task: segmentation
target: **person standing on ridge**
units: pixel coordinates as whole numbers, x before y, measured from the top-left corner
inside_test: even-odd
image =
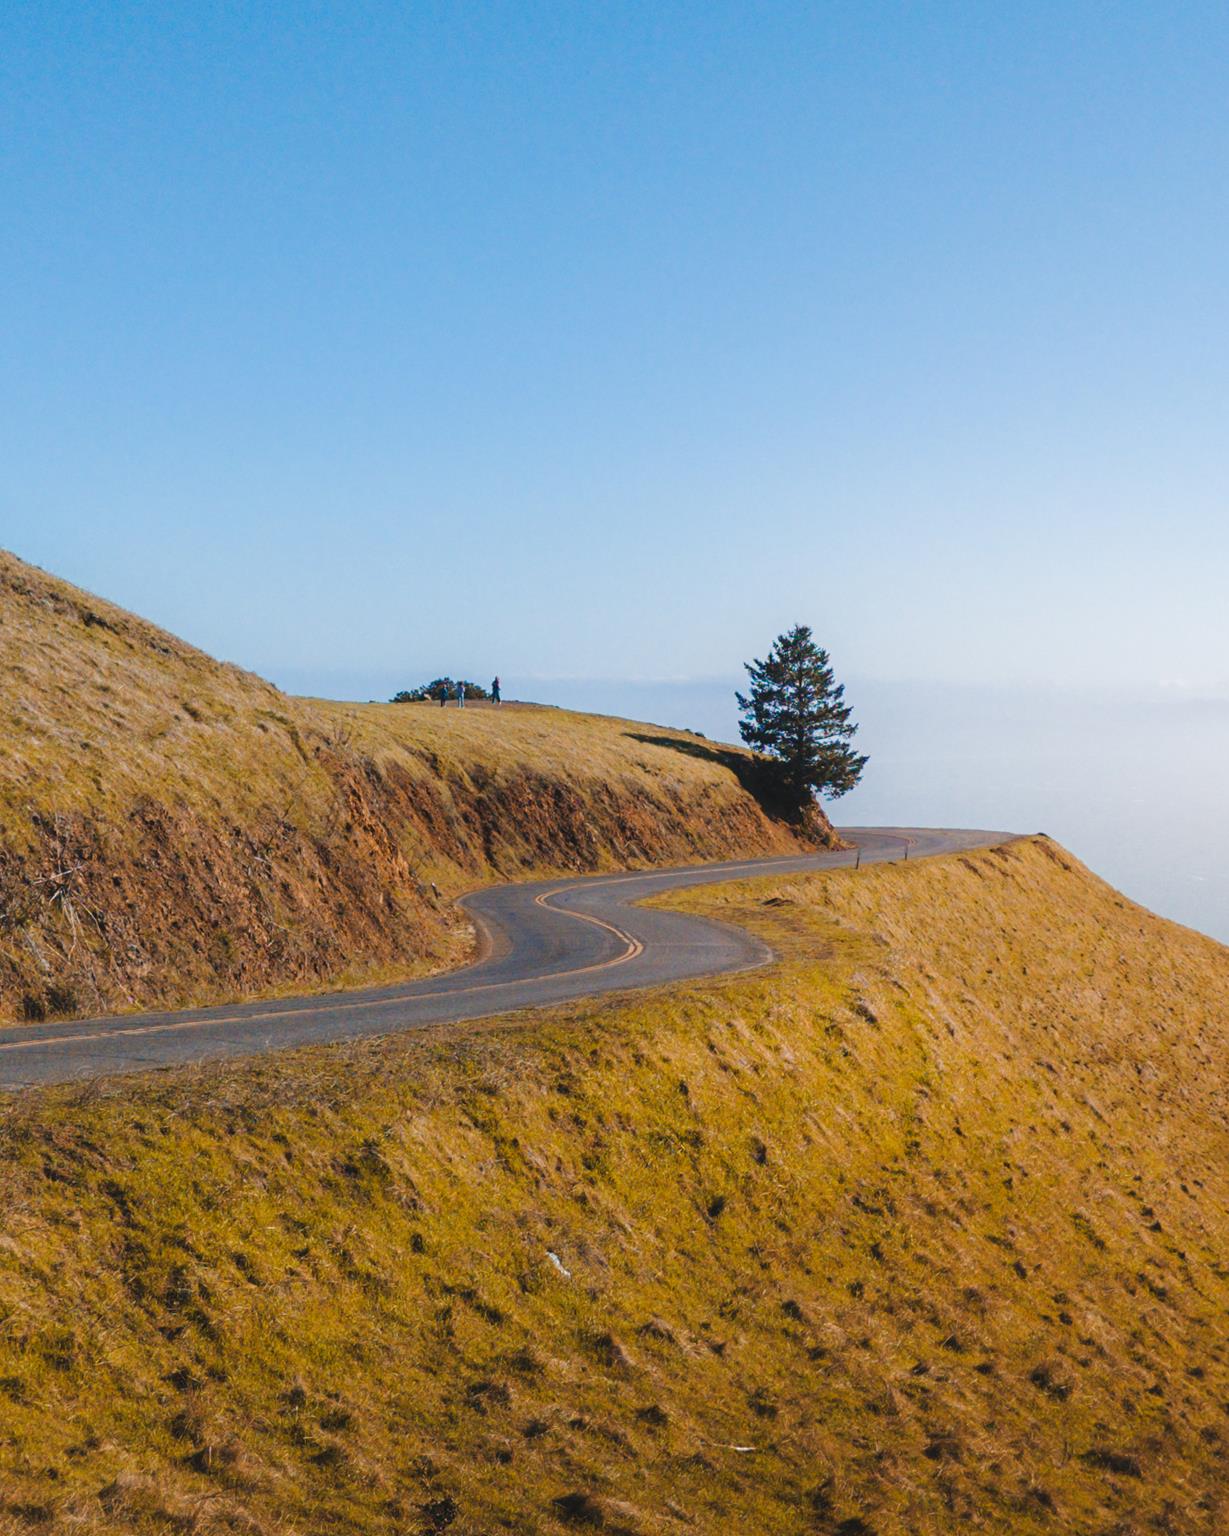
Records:
[[[456,692],[458,707],[463,709],[465,705],[465,685],[463,681],[459,681],[456,686]]]
[[[447,702],[447,689],[445,685],[441,684],[438,691],[438,700],[441,708],[445,707]]]
[[[496,705],[500,705],[502,701],[501,696],[501,685],[499,677],[497,675],[493,680],[491,687],[491,694],[492,702]]]

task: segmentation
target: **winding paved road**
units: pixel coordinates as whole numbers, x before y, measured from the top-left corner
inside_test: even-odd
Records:
[[[760,940],[740,929],[693,916],[632,905],[661,891],[753,876],[815,871],[851,865],[858,851],[769,858],[485,888],[463,899],[485,943],[477,962],[461,970],[397,986],[184,1011],[0,1028],[0,1088],[16,1089],[383,1034],[435,1023],[461,1021],[583,997],[746,969],[768,962],[772,954]],[[1012,836],[1001,832],[899,828],[845,828],[840,833],[858,849],[864,863],[929,856],[995,845]]]

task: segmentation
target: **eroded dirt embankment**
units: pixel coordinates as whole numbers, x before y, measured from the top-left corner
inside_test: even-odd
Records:
[[[1229,950],[1136,909],[1044,839],[967,856],[683,893],[670,901],[755,927],[785,956],[779,969],[625,1000],[123,1083],[121,1090],[53,1090],[9,1103],[0,1124],[5,1208],[0,1287],[0,1533],[370,1535],[608,1530],[643,1536],[920,1536],[1162,1532],[1206,1536],[1229,1529],[1226,1468],[1229,1390]]]
[[[540,709],[441,711],[429,706],[358,706],[293,699],[130,615],[0,553],[0,1001],[0,1018],[35,1018],[207,1001],[322,985],[389,979],[462,959],[468,939],[448,898],[463,886],[520,875],[795,850],[800,841],[747,792],[748,756],[684,732]]]

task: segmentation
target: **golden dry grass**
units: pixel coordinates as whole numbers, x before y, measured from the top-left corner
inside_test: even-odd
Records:
[[[763,812],[738,779],[747,755],[658,727],[539,708],[440,710],[432,706],[350,705],[290,698],[248,673],[215,661],[142,620],[0,553],[0,1017],[32,1017],[198,1002],[399,977],[460,959],[466,942],[448,895],[495,878],[795,849],[797,838]]]
[[[773,971],[631,999],[102,1087],[48,1092],[11,1104],[3,1123],[5,1223],[0,1258],[0,1531],[338,1533],[607,1531],[942,1536],[950,1532],[1214,1533],[1225,1529],[1229,1195],[1229,951],[1136,909],[1043,838],[965,857],[697,891],[668,899],[761,930],[783,955]]]

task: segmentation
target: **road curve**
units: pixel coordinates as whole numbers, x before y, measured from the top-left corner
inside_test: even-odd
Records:
[[[841,834],[855,850],[746,860],[484,888],[463,900],[484,941],[478,961],[459,971],[390,987],[188,1010],[0,1028],[0,1088],[12,1089],[133,1072],[394,1032],[436,1023],[461,1021],[583,997],[747,969],[767,962],[772,954],[760,940],[740,929],[693,916],[632,905],[661,891],[754,876],[803,872],[946,853],[996,845],[1013,835],[1000,832],[903,828],[843,828]]]

